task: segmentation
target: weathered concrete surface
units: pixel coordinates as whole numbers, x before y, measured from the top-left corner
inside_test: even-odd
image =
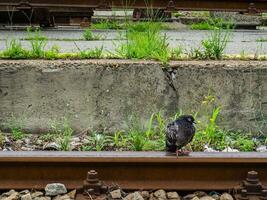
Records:
[[[228,129],[241,130],[249,132],[254,132],[266,129],[267,99],[267,62],[232,61],[227,61],[215,62],[217,61],[199,62],[193,61],[191,62],[176,62],[170,66],[175,69],[172,70],[173,84],[179,97],[178,102],[178,107],[183,109],[185,112],[200,111],[199,115],[204,114],[205,110],[201,110],[200,107],[205,96],[211,95],[215,97],[215,104],[221,107],[220,124]]]
[[[25,121],[25,128],[34,132],[49,130],[52,120],[58,120],[65,116],[75,130],[83,130],[88,128],[107,127],[111,130],[118,129],[123,129],[132,115],[139,116],[144,124],[151,114],[160,110],[164,111],[165,115],[170,116],[180,109],[187,113],[199,110],[204,96],[210,94],[216,97],[216,104],[221,106],[222,112],[220,123],[228,128],[254,131],[259,128],[264,130],[263,118],[267,113],[267,62],[245,61],[203,61],[173,62],[167,67],[155,62],[115,60],[67,61],[44,61],[40,60],[26,61],[9,61],[1,60],[0,65],[0,124],[2,128],[7,128],[9,119],[13,115],[18,119],[23,117]]]
[[[59,120],[65,117],[70,121],[72,127],[78,130],[101,126],[113,129],[119,128],[123,128],[130,116],[134,115],[141,116],[142,123],[148,118],[150,114],[161,109],[166,110],[167,113],[174,113],[177,107],[177,95],[173,89],[169,86],[164,73],[160,65],[156,63],[130,62],[121,61],[117,62],[113,61],[45,61],[0,61],[0,123],[5,125],[9,118],[13,115],[17,118],[24,117],[26,128],[34,132],[45,131],[50,127],[52,120]]]

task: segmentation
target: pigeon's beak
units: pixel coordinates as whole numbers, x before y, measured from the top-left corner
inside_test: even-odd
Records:
[[[197,124],[194,120],[193,124]]]

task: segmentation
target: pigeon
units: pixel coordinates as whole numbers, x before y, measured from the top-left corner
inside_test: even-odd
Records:
[[[194,128],[195,121],[192,115],[182,115],[174,121],[168,124],[166,130],[166,151],[169,153],[176,153],[177,157],[180,155],[180,156],[189,154],[188,150],[187,152],[181,149],[183,147],[192,141],[193,138],[195,133],[195,126]]]

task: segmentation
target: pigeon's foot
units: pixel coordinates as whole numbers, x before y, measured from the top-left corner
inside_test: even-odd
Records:
[[[190,151],[186,150],[178,149],[180,150],[176,150],[176,155],[177,157],[182,156],[189,156]]]

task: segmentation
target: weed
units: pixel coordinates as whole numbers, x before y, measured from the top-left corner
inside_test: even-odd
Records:
[[[223,53],[228,43],[231,33],[229,30],[227,30],[223,32],[222,29],[214,29],[211,33],[208,39],[202,40],[201,45],[202,43],[202,49],[194,49],[190,56],[194,57],[192,58],[207,59],[222,59],[223,55]]]
[[[51,124],[52,133],[50,134],[54,134],[58,143],[59,143],[60,147],[61,150],[65,151],[69,151],[71,148],[71,138],[73,133],[73,129],[71,128],[67,119],[65,117],[62,121],[58,121],[54,120]]]
[[[59,141],[60,149],[64,151],[69,151],[71,148],[71,138],[73,133],[73,129],[67,124],[64,126],[64,130],[61,137]]]
[[[122,131],[117,131],[116,133],[115,131],[113,138],[113,142],[115,147],[120,148],[120,147],[125,148],[127,144],[127,139],[125,135]]]
[[[0,129],[0,147],[2,148],[4,144],[5,140],[5,138],[2,132],[1,131]]]
[[[75,44],[77,49],[79,50],[79,55],[77,56],[83,59],[97,58],[101,58],[103,54],[103,46],[99,48],[91,49],[93,50],[89,49],[85,50],[81,50],[75,42],[73,43]]]
[[[241,150],[242,151],[253,151],[255,148],[255,142],[247,137],[243,136],[240,136],[240,138],[239,136],[235,142],[235,147]]]
[[[165,131],[166,121],[163,117],[160,111],[156,113],[153,113],[150,117],[148,122],[145,128],[141,126],[139,121],[137,118],[133,118],[131,121],[130,129],[127,131],[126,138],[129,144],[131,150],[139,151],[146,150],[163,150],[165,147]]]
[[[175,59],[180,59],[183,52],[183,49],[181,47],[177,47],[177,48],[172,49],[171,56],[171,58],[177,60]]]
[[[146,32],[148,30],[159,31],[165,28],[167,28],[160,22],[133,22],[131,23],[127,23],[123,26],[130,32]]]
[[[99,40],[100,38],[100,36],[98,35],[93,35],[92,30],[88,28],[86,29],[85,30],[83,34],[83,37],[84,39],[89,41],[90,40]]]
[[[177,12],[173,14],[174,17],[179,18],[185,16],[185,14],[180,12]]]
[[[44,58],[45,56],[45,47],[47,43],[47,38],[44,36],[42,36],[40,31],[38,30],[36,30],[33,34],[30,32],[28,32],[29,37],[33,39],[29,41],[31,42],[30,43],[32,48],[30,53],[32,58]]]
[[[113,20],[102,20],[96,23],[91,25],[91,29],[116,29],[114,30],[122,29],[122,26],[117,22],[119,21]]]
[[[52,133],[47,133],[40,135],[39,139],[46,142],[52,142],[56,140],[57,139],[57,135],[56,135]]]
[[[84,59],[95,58],[101,58],[103,53],[103,47],[99,47],[101,48],[96,48],[92,50],[86,50],[80,51],[80,58]]]
[[[24,126],[25,122],[25,118],[18,118],[14,117],[14,116],[13,114],[6,124],[6,126],[10,128],[11,130],[12,137],[14,140],[18,140],[22,139],[25,135],[25,133],[22,129]]]
[[[93,35],[91,30],[87,28],[87,30],[86,28],[83,34],[84,39],[87,40],[93,40]]]
[[[136,151],[140,151],[144,150],[144,148],[146,144],[148,141],[147,136],[146,138],[144,132],[136,130],[130,130],[130,132],[128,134],[128,139],[131,146],[131,149]]]
[[[82,147],[82,150],[85,151],[100,151],[104,150],[104,148],[108,147],[112,141],[112,137],[104,134],[96,133],[98,132],[93,132],[92,134],[87,137],[88,143]]]
[[[58,57],[58,55],[60,51],[59,47],[55,45],[53,45],[50,50],[49,50],[45,52],[45,57],[44,55],[45,59],[52,60],[57,59]]]
[[[165,63],[169,60],[169,51],[168,46],[167,39],[166,35],[162,36],[160,35],[159,31],[152,29],[147,29],[147,31],[143,32],[139,32],[133,31],[127,32],[126,35],[127,40],[126,44],[123,44],[116,49],[116,53],[121,57],[131,59],[131,58],[144,59],[155,59],[161,61]]]
[[[267,38],[260,38],[255,41],[257,42],[267,42]]]
[[[223,19],[219,18],[207,18],[209,19],[203,22],[197,23],[192,24],[191,27],[192,30],[206,30],[223,29],[232,29],[234,28],[234,24],[230,21],[224,21]]]
[[[2,53],[2,54],[4,58],[19,59],[28,58],[29,56],[29,52],[23,48],[20,42],[15,39],[11,39],[9,42],[7,39],[6,44],[6,48]]]

